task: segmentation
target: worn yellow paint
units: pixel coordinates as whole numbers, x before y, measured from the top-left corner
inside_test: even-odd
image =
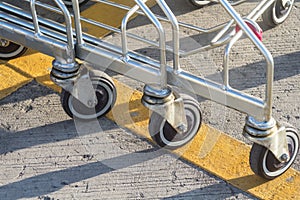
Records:
[[[82,16],[102,23],[114,27],[119,27],[121,23],[123,18],[126,14],[128,11],[121,9],[108,5],[101,3],[97,3],[81,13]],[[98,37],[102,37],[112,32],[108,30],[101,28],[98,27],[89,23],[83,22],[82,23],[82,27],[85,32],[90,33],[94,36]],[[113,2],[125,5],[131,7],[135,5],[135,1],[131,0],[114,0],[111,2]],[[153,0],[151,0],[147,2],[148,7],[149,6],[153,6],[156,2]]]
[[[27,84],[33,80],[36,80],[37,82],[57,91],[60,91],[60,87],[54,84],[50,79],[50,73],[51,65],[53,58],[41,53],[36,52],[29,50],[24,56],[4,62],[2,62],[0,69],[0,76],[1,80],[0,89],[0,100],[18,89],[26,84]]]
[[[300,172],[290,168],[283,176],[271,181],[267,181],[255,175],[251,170],[248,162],[249,158],[250,148],[249,146],[205,124],[204,123],[193,141],[187,145],[172,152],[179,155],[184,159],[196,165],[225,180],[240,189],[246,191],[255,196],[262,199],[300,199]],[[112,110],[107,116],[119,125],[129,129],[132,131],[149,139],[148,124],[150,111],[143,106],[140,101],[142,95],[141,93],[130,88],[123,84],[116,82],[117,91],[119,91],[116,104]]]
[[[52,65],[53,58],[44,54],[30,50],[22,57],[11,60],[8,63],[12,66],[17,69],[20,74],[26,74],[26,76],[36,80],[37,82],[49,87],[57,91],[61,90],[58,86],[53,83],[50,79],[50,73]]]
[[[1,82],[0,87],[0,100],[8,95],[9,95],[14,91],[18,89],[24,85],[32,81],[32,78],[26,74],[22,74],[17,68],[13,66],[8,63],[4,62],[3,61],[0,65],[0,78]]]

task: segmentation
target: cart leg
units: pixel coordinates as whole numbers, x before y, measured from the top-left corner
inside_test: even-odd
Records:
[[[291,128],[287,128],[278,124],[273,118],[267,122],[259,122],[251,117],[247,117],[243,135],[251,141],[255,143],[252,147],[250,155],[250,166],[254,173],[264,178],[269,179],[273,179],[279,176],[285,172],[293,163],[296,157],[299,150],[299,136],[296,130]]]
[[[144,94],[142,99],[142,103],[151,110],[153,111],[150,118],[149,123],[149,132],[151,137],[159,146],[170,149],[174,149],[182,146],[186,144],[192,140],[198,132],[201,126],[202,116],[199,104],[197,100],[190,96],[186,94],[178,94],[170,89],[170,88],[157,90],[147,84],[144,89]]]
[[[52,81],[61,87],[66,91],[70,93],[73,97],[77,99],[85,106],[89,108],[93,108],[98,103],[94,88],[90,76],[89,71],[86,66],[80,65],[76,62],[64,64],[57,60],[53,60],[53,67],[51,73],[51,77]]]
[[[187,127],[187,122],[183,105],[183,99],[170,88],[169,87],[165,89],[156,89],[156,88],[152,86],[147,85],[144,87],[144,91],[143,95],[142,100],[143,105],[162,116],[163,118],[167,120],[174,129],[180,133],[182,133],[186,131]]]

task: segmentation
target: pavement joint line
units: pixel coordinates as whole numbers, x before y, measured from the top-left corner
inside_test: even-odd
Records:
[[[250,147],[247,145],[205,124],[204,123],[195,138],[187,145],[172,152],[179,155],[184,159],[209,172],[217,176],[238,188],[262,199],[300,199],[300,172],[291,168],[284,174],[280,177],[271,181],[267,181],[253,174],[248,164]],[[148,123],[150,114],[148,110],[140,103],[141,93],[115,80],[117,91],[123,91],[118,94],[117,101],[111,112],[107,114],[108,118],[114,121],[120,126],[126,128],[135,133],[151,140],[148,130]],[[49,71],[48,69],[51,65],[52,58],[40,53],[31,52],[23,57],[15,59],[5,63],[1,62],[0,66],[4,66],[7,74],[13,71],[21,77],[26,79],[23,81],[12,80],[12,84],[6,88],[0,88],[0,99],[10,94],[19,88],[35,79],[39,83],[47,86],[59,92],[60,88],[54,85],[49,79]],[[85,14],[91,15],[100,8],[93,7],[91,10],[87,10]],[[4,73],[2,70],[0,74]]]

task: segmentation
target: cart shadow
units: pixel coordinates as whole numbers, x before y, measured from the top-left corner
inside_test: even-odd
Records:
[[[32,81],[26,81],[22,83],[19,83],[16,85],[11,86],[11,87],[0,90],[1,95],[2,94],[8,94],[5,98],[1,99],[0,100],[0,106],[3,105],[11,103],[15,103],[25,101],[29,99],[35,99],[44,96],[57,93],[53,90],[47,87],[43,86],[39,84],[34,80]],[[46,80],[48,80],[48,75],[46,76],[41,76],[36,78],[36,79],[41,81],[42,82]],[[18,92],[18,96],[16,97],[14,96],[16,89],[20,87],[18,86],[24,86],[17,90]],[[30,94],[30,97],[27,95]],[[22,71],[21,74],[23,73]]]
[[[0,199],[10,199],[33,198],[50,194],[50,193],[58,191],[64,187],[79,187],[80,182],[88,179],[106,174],[114,171],[123,169],[145,162],[155,159],[166,154],[170,155],[170,152],[159,148],[154,147],[149,149],[126,154],[98,161],[90,161],[86,164],[71,167],[64,169],[41,174],[22,179],[17,181],[0,186]],[[3,130],[0,130],[0,135],[1,145],[0,154],[4,154],[3,158],[5,159],[5,155],[18,150],[47,143],[53,143],[72,139],[78,137],[77,132],[72,120],[70,120],[15,133],[3,133]],[[201,188],[167,198],[164,199],[181,199],[184,197],[191,197],[212,195],[212,197],[222,199],[222,198],[231,197],[233,193],[237,193],[240,191],[232,191],[232,187],[225,182],[216,184]],[[229,182],[233,185],[237,185],[249,189],[253,188],[264,183],[263,180],[253,175],[231,180]],[[102,126],[103,130],[109,130],[116,126],[111,123],[106,123],[110,120],[104,119],[103,123],[107,126]],[[219,190],[224,187],[228,187],[228,193],[218,194]],[[183,160],[187,164],[193,168],[202,171],[202,169],[188,162]],[[248,185],[238,185],[242,182]],[[243,194],[251,198],[253,198],[248,194]],[[209,175],[208,172],[203,171],[203,173]],[[92,131],[86,134],[91,134],[94,132]],[[11,191],[19,191],[17,192],[9,192]]]
[[[52,172],[42,174],[38,175],[15,182],[4,185],[0,187],[0,194],[2,198],[9,199],[33,198],[36,197],[46,195],[53,192],[58,191],[67,185],[71,187],[77,187],[75,186],[71,186],[75,183],[94,177],[112,172],[118,170],[122,169],[157,158],[165,154],[165,152],[161,151],[157,151],[156,147],[148,150],[144,150],[115,157],[107,159],[101,161],[91,162],[86,164]],[[9,192],[11,191],[19,191],[17,192]]]
[[[239,90],[243,90],[260,86],[266,84],[266,62],[262,61],[258,62],[236,68],[230,69],[231,83],[232,87]],[[295,76],[300,74],[300,51],[280,56],[274,57],[274,81],[277,81],[285,79],[289,77]],[[253,77],[253,72],[255,72],[255,77]]]
[[[79,138],[84,136],[111,130],[118,128],[116,124],[106,118],[102,118],[97,120],[97,127],[92,127],[91,124],[95,122],[81,121],[77,119],[74,124],[74,120],[70,120],[58,122],[50,125],[46,125],[39,127],[17,132],[11,132],[9,125],[1,124],[2,128],[0,128],[0,139],[1,143],[0,148],[0,155],[5,155],[13,152],[19,150],[28,148],[39,145],[64,141],[76,138]],[[80,126],[85,126],[85,128],[80,128]]]
[[[233,185],[240,187],[238,188],[243,188],[244,191],[249,191],[249,190],[257,187],[269,182],[269,180],[264,179],[258,176],[253,174],[254,175],[243,176],[245,177],[240,177],[233,179],[227,181]]]

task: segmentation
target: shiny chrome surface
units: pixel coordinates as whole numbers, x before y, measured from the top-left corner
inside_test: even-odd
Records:
[[[227,0],[219,0],[220,3],[233,19],[225,23],[206,29],[177,21],[175,16],[164,0],[156,1],[166,17],[159,16],[153,13],[146,4],[146,0],[135,0],[136,6],[130,7],[105,0],[95,0],[95,2],[111,5],[129,11],[124,17],[120,29],[81,16],[79,9],[78,0],[72,0],[73,4],[74,15],[69,12],[62,0],[54,0],[56,7],[34,0],[23,0],[31,5],[30,13],[4,2],[0,2],[0,18],[2,22],[0,26],[0,37],[37,50],[54,57],[58,66],[62,66],[66,72],[75,70],[75,58],[84,60],[97,69],[108,69],[145,83],[150,86],[152,85],[162,90],[167,89],[169,84],[179,87],[216,102],[248,114],[259,121],[270,121],[272,117],[272,96],[274,69],[274,63],[271,54],[246,24],[243,19]],[[231,88],[229,84],[229,57],[232,46],[239,40],[243,32],[260,51],[266,60],[267,78],[266,96],[264,100]],[[205,78],[199,77],[180,69],[180,57],[187,56],[226,44],[224,56],[224,83],[217,83]],[[188,51],[180,51],[179,32],[181,27],[204,33],[216,32],[216,35],[208,45]],[[158,41],[154,41],[126,32],[128,19],[134,14],[146,16],[156,28]],[[87,23],[118,33],[122,35],[122,46],[117,46],[105,42],[98,38],[83,32],[81,22]],[[127,44],[127,37],[155,46],[160,52],[159,59],[153,59],[129,50]],[[263,0],[246,16],[248,20],[256,21],[261,14],[272,4],[275,0]],[[51,12],[61,14],[64,18],[64,22],[59,23],[37,15],[36,10],[37,6],[45,8]],[[166,33],[161,21],[170,23],[173,29],[172,34],[173,46],[166,45]],[[166,57],[166,51],[173,52],[173,66],[167,66]],[[235,34],[234,26],[235,22],[242,29]],[[72,20],[75,25],[75,29],[72,28]],[[133,72],[128,75],[128,71]]]

